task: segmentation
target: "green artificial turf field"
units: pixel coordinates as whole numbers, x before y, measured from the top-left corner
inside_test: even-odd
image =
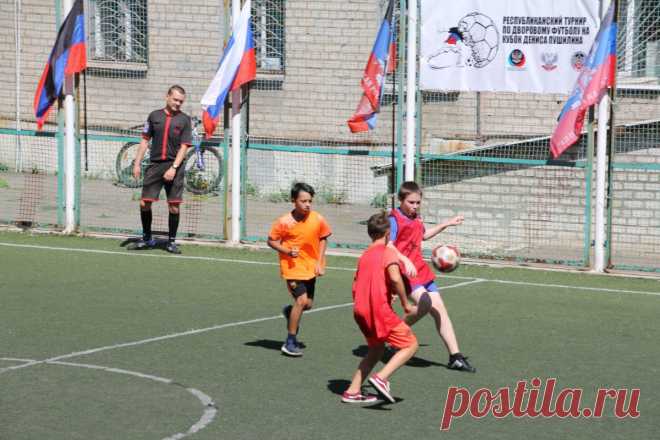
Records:
[[[315,309],[303,316],[300,339],[307,345],[303,358],[287,358],[279,352],[286,331],[280,308],[289,301],[273,252],[183,245],[183,256],[171,256],[159,250],[137,253],[125,252],[117,240],[0,233],[0,439],[260,439],[346,439],[365,438],[464,439],[651,439],[660,433],[660,280],[603,276],[582,273],[464,265],[450,275],[437,278],[463,350],[478,371],[475,375],[447,370],[447,356],[429,316],[413,327],[421,346],[414,359],[392,377],[392,391],[399,402],[360,407],[340,403],[340,397],[366,348],[351,312],[351,287],[355,258],[329,257],[327,274],[318,282]],[[555,397],[566,388],[582,389],[582,407],[592,407],[598,388],[639,390],[638,417],[616,417],[613,399],[606,403],[602,417],[520,417],[470,416],[455,417],[448,431],[439,430],[450,387],[464,387],[467,391],[508,389],[512,392],[520,380],[530,384],[533,378],[556,379]],[[475,408],[484,408],[484,399]]]

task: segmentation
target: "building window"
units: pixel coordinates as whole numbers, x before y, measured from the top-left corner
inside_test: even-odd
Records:
[[[253,30],[256,53],[257,68],[259,72],[266,73],[284,73],[285,69],[285,0],[254,0],[252,4]]]
[[[148,60],[147,17],[147,0],[88,0],[89,40],[89,54],[90,60],[100,62],[100,64],[147,64]]]

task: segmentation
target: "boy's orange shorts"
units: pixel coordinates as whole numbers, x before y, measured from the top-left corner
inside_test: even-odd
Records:
[[[386,343],[395,348],[403,349],[411,346],[417,343],[417,339],[411,328],[404,322],[402,322],[393,328],[385,339],[381,339],[374,337],[366,337],[368,347],[376,347]]]

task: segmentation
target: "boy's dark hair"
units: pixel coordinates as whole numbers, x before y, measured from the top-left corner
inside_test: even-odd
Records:
[[[183,87],[175,84],[170,87],[167,94],[168,96],[171,95],[173,91],[176,91],[183,95],[186,95],[186,93]]]
[[[315,193],[315,192],[312,186],[303,182],[298,182],[293,185],[293,186],[291,190],[291,197],[292,201],[295,201],[298,197],[301,191],[302,191],[306,192],[310,194],[310,196],[314,197]]]
[[[367,230],[368,234],[372,240],[376,240],[382,238],[389,231],[390,227],[390,223],[388,215],[385,211],[380,211],[369,218],[367,222]]]
[[[398,197],[399,201],[405,200],[410,194],[415,193],[422,195],[422,190],[416,182],[412,181],[407,181],[402,183],[399,189],[398,193]]]

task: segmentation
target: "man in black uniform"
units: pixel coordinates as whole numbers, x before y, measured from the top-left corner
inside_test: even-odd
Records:
[[[140,165],[151,140],[150,157],[150,164],[145,172],[140,207],[141,220],[143,228],[143,238],[129,248],[138,250],[153,248],[156,243],[151,234],[152,216],[151,203],[158,200],[161,189],[165,187],[169,211],[169,229],[167,251],[176,254],[181,254],[175,243],[179,221],[179,207],[182,202],[182,198],[184,186],[184,169],[183,164],[187,147],[191,145],[191,118],[180,110],[185,99],[185,91],[181,86],[173,85],[168,89],[165,108],[151,112],[143,128],[142,139],[133,167],[133,176],[138,180],[142,171]]]

